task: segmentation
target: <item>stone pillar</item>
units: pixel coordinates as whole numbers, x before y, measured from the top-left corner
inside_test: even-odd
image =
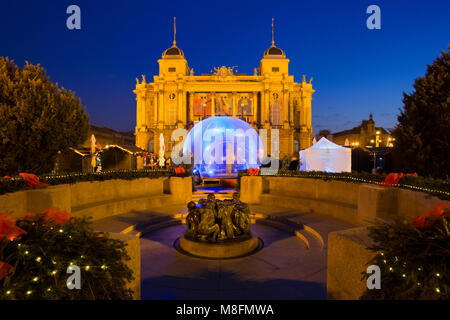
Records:
[[[240,186],[241,200],[246,203],[251,204],[260,203],[260,197],[263,192],[263,178],[260,176],[241,176]]]
[[[182,93],[182,120],[184,124],[187,124],[188,121],[187,116],[187,95],[186,91],[183,90]]]
[[[158,123],[160,123],[165,124],[166,122],[164,109],[164,94],[163,90],[160,90],[158,93],[159,102],[158,105]]]
[[[191,177],[171,177],[170,176],[169,181],[170,192],[175,202],[186,204],[188,202],[192,200],[192,181]]]
[[[289,109],[288,100],[288,92],[287,90],[283,90],[283,101],[282,118],[281,124],[286,128],[286,126],[289,127],[288,118],[288,107]]]
[[[146,109],[146,100],[147,96],[146,96],[145,92],[144,92],[141,97],[141,125],[143,126],[147,126],[148,124],[147,114]]]
[[[373,242],[366,227],[362,227],[338,231],[329,233],[327,245],[328,249],[327,258],[328,263],[327,270],[327,298],[331,300],[358,300],[366,290],[366,281],[361,278],[361,274],[367,270],[367,263],[377,254],[372,251],[368,250],[367,247],[373,246]]]
[[[194,92],[189,92],[189,121],[194,121],[194,112],[193,108],[194,108],[193,102],[194,96]]]
[[[183,118],[183,90],[178,89],[178,104],[177,109],[178,113],[177,120],[178,123],[184,123],[185,121]]]
[[[142,120],[141,122],[142,114],[142,110],[140,106],[141,100],[140,96],[141,95],[137,94],[136,99],[136,127],[139,128],[141,127]]]
[[[154,92],[154,99],[153,114],[154,126],[156,126],[158,121],[158,96],[157,92]]]
[[[306,125],[307,121],[306,120],[306,112],[305,103],[305,99],[302,95],[301,101],[300,112],[300,125],[301,127]]]
[[[236,98],[236,92],[233,92],[232,95],[232,116],[235,117],[236,117],[237,113]]]
[[[252,112],[254,121],[257,121],[257,94],[256,92],[252,92],[252,96],[251,100],[252,104]]]
[[[308,96],[306,99],[305,114],[306,112],[306,124],[308,128],[311,127],[311,96]]]
[[[289,96],[289,122],[292,128],[294,125],[294,112],[293,101],[293,97],[291,93]]]
[[[263,115],[264,119],[264,122],[270,122],[270,108],[269,104],[270,104],[269,90],[265,90],[264,93],[264,111]]]
[[[211,95],[211,116],[214,117],[215,115],[215,92],[212,92]]]

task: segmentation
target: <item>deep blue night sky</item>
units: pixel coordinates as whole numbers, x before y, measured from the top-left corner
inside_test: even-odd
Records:
[[[149,81],[158,71],[157,61],[165,49],[171,46],[173,38],[172,19],[177,16],[177,44],[184,52],[190,66],[197,74],[206,73],[218,66],[238,66],[238,72],[252,74],[271,41],[271,18],[275,17],[275,44],[284,50],[290,60],[290,73],[294,75],[296,81],[301,81],[302,74],[314,78],[313,85],[317,91],[312,97],[312,120],[315,133],[322,129],[341,130],[356,126],[372,112],[377,125],[391,128],[395,125],[398,108],[402,106],[402,92],[411,92],[414,79],[425,73],[426,65],[431,63],[450,42],[450,1],[443,0],[335,1],[316,0],[304,1],[143,1],[3,1],[0,5],[0,55],[10,57],[21,67],[26,60],[34,64],[39,63],[46,68],[51,80],[75,92],[87,109],[93,123],[109,126],[118,130],[135,130],[135,97],[133,93],[135,78],[144,73]],[[70,31],[66,27],[66,8],[73,3],[81,7],[81,30]],[[366,25],[366,9],[371,3],[381,7],[381,30],[367,30]]]

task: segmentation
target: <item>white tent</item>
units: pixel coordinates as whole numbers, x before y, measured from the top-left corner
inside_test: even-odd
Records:
[[[299,152],[300,166],[300,171],[314,171],[337,172],[351,172],[351,149],[337,145],[323,137],[317,143],[306,149]]]

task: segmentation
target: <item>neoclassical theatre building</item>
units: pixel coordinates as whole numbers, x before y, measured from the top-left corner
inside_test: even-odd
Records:
[[[136,145],[145,150],[158,152],[160,132],[164,134],[166,157],[170,155],[173,145],[171,138],[172,131],[176,128],[191,128],[197,122],[209,117],[220,116],[229,116],[239,118],[247,122],[257,131],[262,128],[267,129],[279,129],[280,147],[280,159],[286,156],[298,155],[298,150],[310,147],[312,138],[311,115],[311,99],[314,92],[311,81],[307,82],[304,76],[301,83],[294,82],[294,76],[289,74],[289,60],[283,50],[275,46],[272,33],[272,44],[264,53],[258,68],[254,69],[253,75],[235,73],[234,68],[223,66],[208,74],[194,75],[194,69],[190,67],[183,52],[176,44],[175,37],[172,46],[163,52],[162,57],[158,60],[159,74],[153,77],[153,82],[146,82],[145,75],[140,82],[138,78],[135,91],[137,103]],[[268,147],[270,150],[270,130],[268,130]]]

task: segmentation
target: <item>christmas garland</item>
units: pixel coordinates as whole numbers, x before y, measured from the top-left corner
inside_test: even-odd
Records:
[[[341,181],[355,183],[363,183],[379,185],[386,179],[386,174],[372,174],[363,172],[359,173],[355,172],[349,173],[329,173],[325,172],[307,171],[279,170],[276,175],[268,175],[265,177],[292,177],[316,179],[321,179],[325,181]],[[398,184],[391,186],[406,189],[422,192],[435,196],[443,200],[450,200],[450,181],[410,175],[404,175],[400,180]],[[243,170],[238,172],[239,184],[240,182],[240,177],[251,175],[248,171]]]

